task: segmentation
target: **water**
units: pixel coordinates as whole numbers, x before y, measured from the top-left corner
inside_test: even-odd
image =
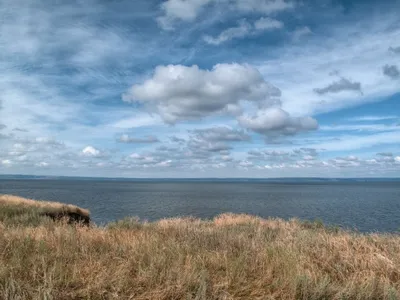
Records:
[[[328,224],[335,224],[365,232],[375,231],[386,232],[394,232],[400,230],[400,182],[330,182],[310,183],[306,182],[288,183],[254,182],[163,182],[84,180],[0,180],[0,193],[11,194],[35,199],[50,200],[74,204],[90,209],[93,220],[99,225],[128,216],[136,216],[150,221],[168,217],[185,216],[189,215],[202,218],[211,218],[224,212],[245,213],[265,217],[298,218],[306,220],[319,219]]]

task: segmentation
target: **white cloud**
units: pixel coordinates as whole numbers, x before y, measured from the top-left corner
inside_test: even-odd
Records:
[[[264,80],[258,70],[248,65],[232,64],[217,64],[210,70],[203,70],[196,66],[188,67],[181,65],[158,66],[152,77],[141,84],[136,84],[122,96],[126,102],[138,102],[154,108],[164,121],[171,124],[184,120],[198,119],[228,110],[231,105],[240,105],[242,100],[262,105],[266,105],[276,102],[280,94],[279,90]]]
[[[394,65],[399,58],[387,51],[392,41],[400,39],[400,28],[393,25],[397,22],[393,16],[380,17],[378,24],[366,20],[350,26],[344,25],[326,32],[324,38],[314,34],[307,43],[297,46],[285,47],[277,58],[267,60],[257,66],[265,78],[270,78],[271,82],[282,90],[282,108],[294,115],[311,115],[339,110],[343,108],[379,100],[385,97],[390,96],[399,91],[398,82],[387,78],[382,73],[382,64]],[[341,77],[351,79],[351,83],[360,83],[363,93],[351,91],[342,91],[338,93],[325,93],[321,95],[314,92],[315,88],[329,87],[334,81],[329,74],[333,70],[339,70]]]
[[[296,28],[292,33],[292,37],[294,41],[298,41],[304,37],[312,34],[313,33],[309,27],[308,26],[304,26],[302,27]]]
[[[365,136],[349,135],[340,136],[340,141],[332,141],[317,143],[311,143],[307,146],[314,148],[325,149],[328,151],[351,151],[368,148],[379,145],[397,144],[400,143],[400,134],[396,131],[388,132],[376,133]]]
[[[255,21],[254,25],[255,29],[260,30],[267,30],[280,29],[284,27],[284,23],[280,21],[267,17],[263,17]]]
[[[278,0],[199,0],[167,0],[161,4],[160,8],[163,13],[163,15],[157,18],[159,25],[166,30],[173,30],[176,22],[181,21],[188,22],[192,22],[196,20],[198,16],[204,9],[208,5],[212,4],[221,6],[224,11],[231,9],[237,12],[244,13],[261,13],[265,15],[268,15],[294,8],[295,6],[292,1]]]
[[[12,163],[11,160],[5,159],[6,160],[2,160],[1,163],[2,165],[7,166],[11,166]]]
[[[214,37],[207,35],[204,38],[205,42],[212,45],[219,45],[223,43],[234,39],[243,38],[249,36],[258,34],[263,31],[269,31],[283,28],[284,26],[283,22],[267,17],[258,19],[254,22],[254,26],[247,21],[243,20],[239,21],[238,26],[229,28],[223,31],[216,37]]]
[[[92,157],[97,157],[101,155],[101,154],[100,150],[97,149],[92,146],[88,146],[86,147],[82,150],[82,154],[85,156]]]
[[[236,130],[228,127],[222,126],[218,127],[214,127],[205,129],[201,129],[193,130],[192,132],[196,138],[208,141],[218,142],[223,141],[235,142],[242,141],[249,141],[251,137],[242,130]]]
[[[274,13],[291,9],[295,7],[294,3],[292,1],[278,0],[234,0],[233,2],[237,10],[244,12],[252,12],[263,13],[268,15]]]
[[[34,141],[33,143],[35,143],[39,144],[52,146],[56,148],[61,148],[65,146],[64,143],[57,141],[55,138],[51,137],[37,137]]]
[[[167,161],[163,161],[156,164],[156,166],[165,167],[170,167],[172,162],[172,160],[165,160]]]
[[[310,117],[292,117],[285,111],[280,108],[275,107],[257,111],[256,116],[242,116],[238,118],[239,123],[244,127],[248,129],[252,130],[258,133],[266,135],[282,135],[280,134],[288,135],[295,134],[299,132],[304,131],[316,130],[318,127],[318,122],[314,119]]]
[[[194,21],[197,17],[200,12],[204,6],[215,0],[167,0],[161,4],[161,9],[165,15],[157,18],[158,23],[163,29],[168,30],[173,29],[174,22],[178,20],[185,21]]]
[[[40,162],[36,164],[36,166],[41,167],[47,167],[50,165],[46,162]]]
[[[336,125],[330,126],[324,125],[326,126],[321,126],[320,129],[324,131],[351,131],[369,132],[390,131],[400,131],[400,127],[398,126],[393,125],[375,124],[360,124],[352,125],[345,124],[341,125]]]
[[[392,80],[382,72],[382,66],[398,66],[399,46],[392,43],[400,38],[398,15],[353,21],[350,26],[335,24],[336,32],[321,24],[313,23],[313,35],[307,25],[287,34],[279,32],[283,39],[293,37],[298,43],[286,39],[283,48],[270,43],[260,66],[227,64],[209,70],[183,66],[195,62],[207,67],[219,61],[244,61],[260,63],[259,56],[247,48],[243,56],[229,56],[242,53],[242,48],[233,50],[221,44],[210,56],[203,43],[191,44],[218,21],[247,18],[250,29],[244,36],[260,34],[264,30],[280,29],[279,12],[294,8],[293,2],[256,0],[170,0],[163,10],[166,24],[172,26],[178,21],[193,22],[208,8],[212,9],[204,21],[187,26],[177,33],[161,33],[152,26],[139,30],[142,23],[136,23],[136,17],[142,21],[144,17],[156,18],[154,11],[143,14],[136,2],[121,14],[114,0],[106,4],[95,1],[64,4],[56,10],[43,1],[27,3],[18,0],[0,6],[0,43],[1,97],[0,172],[58,174],[100,175],[95,168],[102,167],[104,176],[143,174],[143,168],[175,169],[179,177],[192,167],[223,176],[234,176],[240,161],[246,161],[247,152],[253,147],[269,147],[277,152],[263,155],[270,160],[268,170],[261,164],[252,166],[261,172],[248,175],[293,175],[293,167],[303,176],[305,168],[325,168],[321,174],[329,174],[333,168],[364,171],[366,165],[389,170],[399,170],[399,126],[378,124],[345,124],[339,120],[338,126],[322,126],[322,131],[312,136],[285,139],[286,144],[264,145],[263,138],[250,132],[254,131],[266,136],[299,132],[315,125],[314,120],[306,116],[364,104],[399,92],[398,81]],[[128,146],[115,145],[115,137],[131,128],[140,128],[136,135],[123,138],[126,142],[150,142],[154,133],[165,143],[158,147],[151,144],[137,146],[142,152],[129,158]],[[326,161],[321,161],[310,153],[300,153],[294,162],[291,155],[278,153],[305,144],[325,149]],[[338,69],[334,75],[349,79],[350,84],[359,83],[365,95],[360,94],[356,88],[332,92],[332,85],[340,80],[328,75]],[[115,105],[115,96],[136,82],[136,99],[129,90],[127,100],[140,102],[130,108],[127,104]],[[169,62],[182,64],[164,68],[164,78],[148,77],[149,65]],[[398,120],[397,116],[365,116],[353,118],[353,122],[368,122]],[[365,151],[392,151],[392,156],[364,159]],[[347,155],[356,151],[359,166],[346,166]],[[145,89],[144,77],[157,89]],[[228,40],[238,34],[226,37],[222,34],[214,37]],[[329,159],[336,150],[343,157]],[[238,129],[237,119],[245,126],[248,130]],[[315,88],[330,90],[319,94],[314,92]],[[362,135],[350,135],[349,131],[361,131]],[[163,122],[180,125],[164,127]],[[395,75],[393,67],[385,73]],[[280,113],[271,114],[271,106]],[[178,137],[172,142],[168,141],[169,136]],[[198,120],[207,117],[207,124]],[[253,138],[250,144],[247,136],[251,134]],[[119,172],[126,167],[130,172]],[[339,130],[349,132],[338,135]],[[158,175],[158,171],[146,175]]]
[[[159,139],[154,136],[136,137],[132,137],[126,134],[122,134],[117,140],[118,142],[123,143],[155,143],[159,142]]]
[[[157,116],[154,116],[144,113],[140,114],[137,114],[136,116],[120,120],[113,124],[112,125],[113,127],[118,128],[124,129],[137,128],[151,126],[158,125],[162,124],[162,120]]]
[[[133,154],[129,155],[130,158],[137,159],[141,157],[141,155],[137,153],[131,153]]]
[[[235,27],[229,28],[223,31],[216,37],[208,36],[208,35],[204,37],[205,42],[209,44],[216,45],[238,38],[242,38],[250,34],[252,29],[252,28],[251,24],[244,20],[240,21],[237,27]]]
[[[354,117],[346,119],[349,121],[358,122],[367,122],[371,121],[372,122],[376,121],[391,120],[396,119],[400,119],[400,116],[388,115],[387,116],[381,115],[364,115],[366,116]]]

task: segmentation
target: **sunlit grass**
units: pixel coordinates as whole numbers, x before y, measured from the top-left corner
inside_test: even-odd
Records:
[[[0,195],[0,221],[4,225],[19,226],[38,226],[41,224],[45,224],[49,222],[51,218],[55,220],[60,220],[64,218],[66,222],[77,222],[81,221],[87,224],[90,220],[90,215],[89,211],[73,205],[44,201],[37,201],[9,195]]]
[[[399,299],[400,283],[400,236],[385,234],[363,234],[329,229],[318,223],[307,223],[296,220],[264,219],[246,215],[225,214],[208,221],[191,218],[169,219],[151,223],[141,223],[138,219],[128,218],[101,228],[94,226],[71,226],[64,223],[45,222],[35,226],[9,226],[0,221],[0,299],[318,299]]]

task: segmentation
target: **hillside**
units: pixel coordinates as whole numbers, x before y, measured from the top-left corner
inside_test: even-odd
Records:
[[[246,215],[223,214],[212,220],[203,220],[191,218],[166,219],[151,223],[143,223],[133,218],[121,220],[106,227],[68,225],[68,220],[55,220],[42,213],[43,209],[67,210],[90,216],[88,211],[72,206],[0,196],[0,299],[308,299],[400,299],[400,235],[362,234],[325,227],[320,223],[303,222],[298,220],[264,219]]]

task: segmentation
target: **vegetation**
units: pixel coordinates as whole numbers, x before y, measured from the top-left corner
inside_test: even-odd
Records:
[[[88,210],[72,205],[55,202],[39,201],[8,195],[0,195],[0,220],[3,224],[18,225],[37,226],[43,223],[50,222],[49,218],[55,220],[63,220],[69,223],[82,223],[88,225],[90,222],[90,213]]]
[[[142,223],[135,219],[125,219],[102,228],[92,226],[70,225],[62,221],[52,222],[41,213],[23,217],[17,202],[17,213],[11,211],[10,204],[0,203],[0,299],[308,299],[400,299],[400,236],[385,234],[360,234],[339,229],[331,230],[318,223],[304,223],[297,220],[263,219],[246,215],[224,214],[209,221],[192,218],[167,219],[152,223]],[[38,210],[41,206],[31,205],[32,211]]]

